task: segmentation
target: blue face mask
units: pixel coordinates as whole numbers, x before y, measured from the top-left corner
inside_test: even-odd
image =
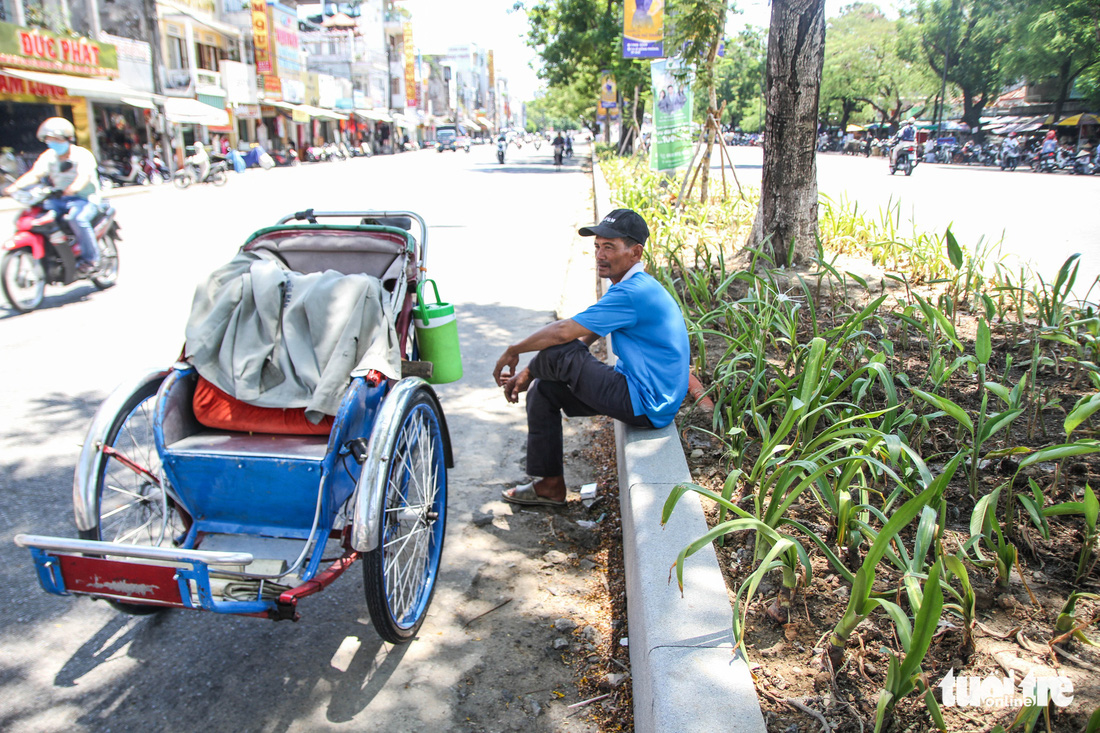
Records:
[[[64,155],[69,151],[70,143],[66,141],[60,142],[49,141],[45,144],[52,150],[59,155]]]

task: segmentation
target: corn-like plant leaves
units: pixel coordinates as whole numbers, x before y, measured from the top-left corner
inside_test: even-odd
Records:
[[[1021,494],[1016,497],[1034,524],[1039,530],[1045,540],[1049,540],[1049,527],[1042,509],[1033,497]]]
[[[1010,406],[1012,405],[1010,389],[998,383],[988,381],[984,383],[984,387]]]
[[[774,543],[772,549],[780,544],[782,538],[773,530],[757,520],[752,518],[738,518],[718,525],[680,550],[674,565],[679,589],[683,594],[683,569],[686,559],[718,538],[732,532],[748,529],[752,529],[764,534]]]
[[[954,402],[942,396],[929,393],[919,389],[913,389],[912,393],[933,406],[937,408],[951,417],[958,423],[964,427],[972,434],[974,430],[973,422],[967,412],[960,406]]]
[[[924,689],[924,699],[929,713],[936,727],[940,731],[946,731],[947,729],[940,705],[936,698],[932,687],[921,684]]]
[[[928,578],[924,585],[923,601],[914,622],[911,646],[907,651],[901,670],[903,680],[910,680],[919,672],[921,664],[928,650],[937,627],[943,603],[942,593],[940,589],[940,563],[934,563],[929,571]]]
[[[954,327],[946,316],[918,294],[913,292],[913,297],[916,298],[921,309],[928,321],[934,322],[945,336],[956,348],[959,352],[963,352],[964,348],[958,338]]]
[[[1066,417],[1064,423],[1064,428],[1068,438],[1076,428],[1100,409],[1100,392],[1087,397],[1083,397]]]
[[[854,576],[824,540],[806,526],[794,519],[785,518],[781,521],[782,525],[790,526],[796,528],[812,541],[825,556],[830,566],[845,582],[854,583]]]
[[[1085,729],[1084,733],[1100,733],[1100,707],[1098,707],[1091,715]]]
[[[976,504],[972,512],[970,522],[970,533],[971,537],[985,535],[991,521],[996,523],[990,512],[996,508],[1000,492],[1004,485],[998,487],[992,492],[980,498]]]
[[[987,365],[992,354],[991,334],[989,327],[984,318],[978,321],[977,334],[975,345],[975,354],[977,359],[980,364]]]
[[[1042,462],[1059,460],[1068,457],[1093,453],[1100,451],[1100,443],[1093,441],[1086,441],[1082,440],[1074,443],[1064,444],[1042,449],[1030,454],[1021,461],[1017,472],[1031,465]]]
[[[961,248],[952,232],[950,227],[946,230],[945,237],[949,260],[954,268],[957,270],[961,269],[963,262],[963,254]]]
[[[1086,485],[1084,499],[1083,503],[1085,520],[1090,529],[1095,530],[1100,512],[1100,503],[1097,498],[1090,485]]]
[[[913,630],[908,614],[897,604],[892,601],[882,599],[878,599],[878,605],[889,615],[895,626],[899,640],[904,650],[910,649]]]
[[[977,441],[978,448],[990,438],[1012,423],[1016,418],[1025,411],[1021,409],[1013,409],[992,416],[982,425],[982,429]]]

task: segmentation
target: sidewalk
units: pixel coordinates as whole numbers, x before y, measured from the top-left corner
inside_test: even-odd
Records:
[[[676,484],[692,480],[675,424],[659,430],[634,429],[616,421],[615,428],[624,549],[635,730],[639,733],[709,733],[720,729],[745,733],[764,733],[766,729],[749,668],[743,656],[734,650],[730,621],[731,607],[716,553],[709,545],[685,561],[683,595],[668,574],[681,549],[708,531],[701,504],[688,498],[680,502],[667,525],[659,524],[665,497]],[[606,182],[593,158],[595,202],[594,222],[614,208]]]

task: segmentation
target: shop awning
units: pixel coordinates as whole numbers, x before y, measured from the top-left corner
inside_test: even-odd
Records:
[[[298,109],[305,112],[311,116],[317,118],[343,121],[348,119],[347,115],[328,109],[316,107],[302,104],[297,106]]]
[[[359,110],[355,110],[355,115],[362,119],[388,123],[393,122],[393,120],[388,113],[377,110]]]
[[[94,101],[98,101],[133,104],[130,100],[140,100],[151,105],[152,95],[113,80],[4,68],[0,68],[0,73],[27,81],[64,88],[70,95],[88,98]]]
[[[174,123],[200,125],[211,127],[224,127],[229,125],[229,117],[225,109],[220,109],[189,98],[162,97],[162,102],[167,120]]]
[[[490,120],[483,116],[479,115],[476,120],[477,122],[484,130],[489,131],[491,130],[491,124]]]
[[[408,129],[414,129],[418,126],[418,121],[400,113],[394,113],[392,116],[393,121],[399,126]]]

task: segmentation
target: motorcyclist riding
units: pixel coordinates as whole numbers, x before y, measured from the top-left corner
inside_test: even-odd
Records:
[[[200,183],[205,180],[210,170],[210,158],[203,143],[197,142],[192,146],[195,151],[193,155],[188,157],[186,162],[190,165],[194,166],[196,170],[196,181]]]
[[[75,144],[75,127],[65,118],[53,117],[45,120],[38,129],[37,138],[48,146],[30,169],[3,191],[7,194],[48,177],[51,185],[62,191],[62,197],[46,200],[42,206],[60,216],[67,216],[72,231],[80,247],[78,271],[85,274],[95,271],[99,258],[92,222],[99,209],[99,196],[97,162],[94,155],[88,150]]]
[[[911,142],[915,143],[916,137],[915,119],[911,117],[905,120],[904,124],[897,134],[895,138],[898,144],[894,145],[890,153],[890,161],[891,167],[896,166],[896,158],[899,150],[902,146],[901,143],[906,142]]]
[[[563,153],[566,145],[566,142],[560,131],[559,131],[553,140],[552,145],[554,149],[554,161],[556,165],[561,165]]]

